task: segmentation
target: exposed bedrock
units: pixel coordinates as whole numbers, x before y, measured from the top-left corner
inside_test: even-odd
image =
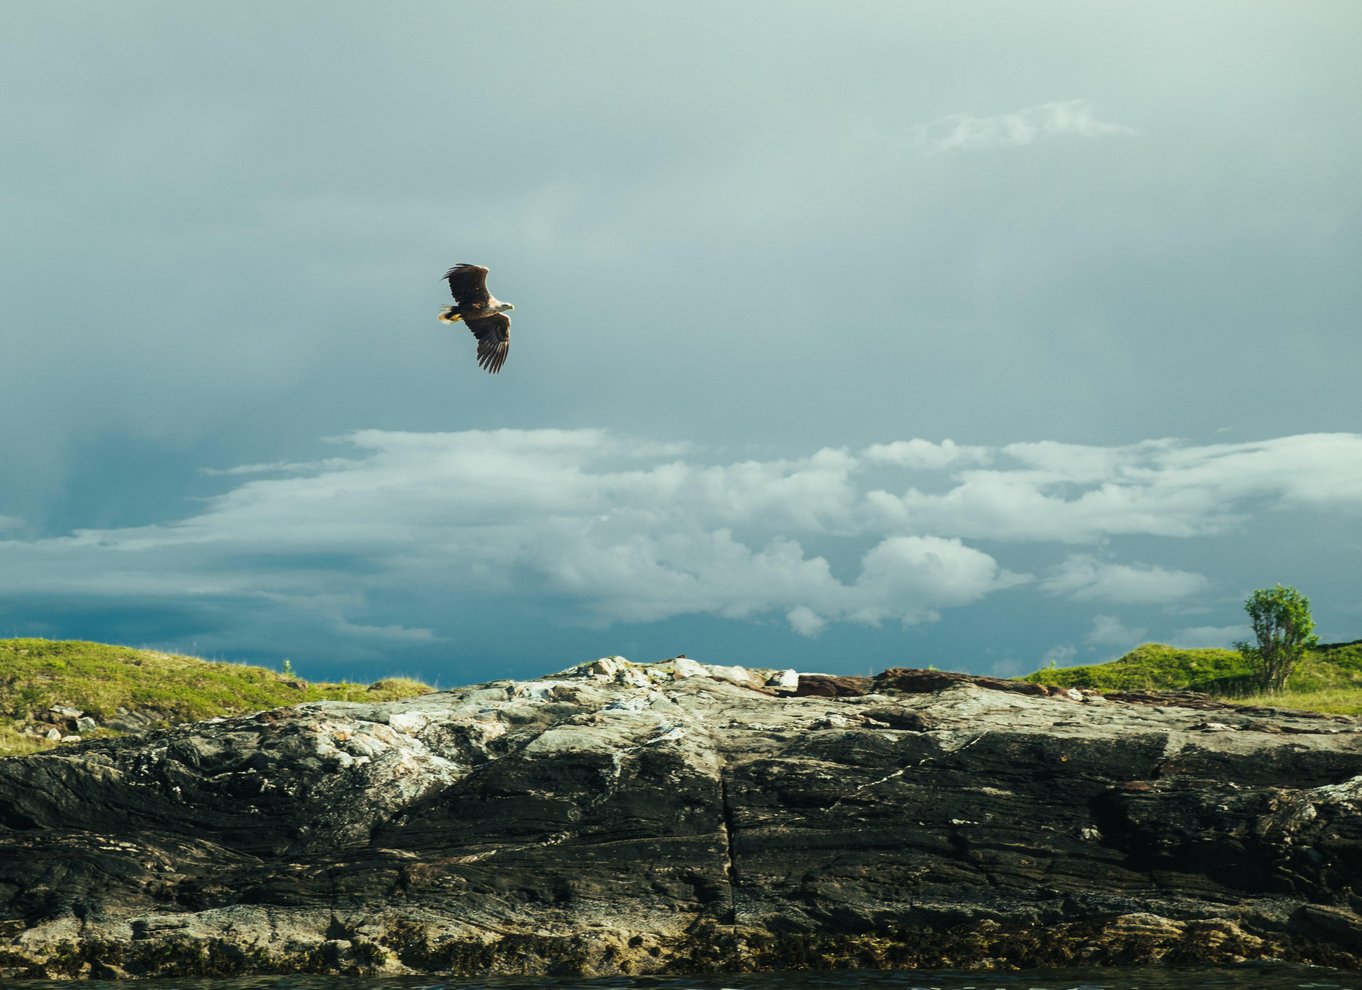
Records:
[[[682,658],[644,666],[609,657],[535,682],[499,682],[385,704],[318,703],[0,760],[0,975],[107,977],[288,971],[608,974],[844,965],[962,967],[1219,962],[1271,958],[1349,967],[1362,966],[1362,726],[1354,720],[1227,706],[1189,696],[1106,697],[942,672],[893,670],[873,678],[829,677],[706,665]]]

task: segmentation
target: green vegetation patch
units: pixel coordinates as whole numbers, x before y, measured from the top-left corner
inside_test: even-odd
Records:
[[[1021,678],[1029,682],[1062,687],[1088,688],[1104,692],[1161,690],[1168,691],[1186,690],[1215,695],[1244,703],[1344,714],[1362,714],[1362,640],[1348,643],[1320,645],[1308,651],[1280,694],[1260,694],[1255,672],[1239,651],[1213,648],[1183,649],[1149,642],[1108,663],[1065,668],[1048,667]]]
[[[386,678],[371,685],[312,682],[254,665],[208,661],[190,656],[87,642],[34,639],[0,639],[0,754],[24,753],[51,745],[19,731],[24,724],[44,720],[54,705],[77,709],[102,724],[129,712],[147,723],[175,723],[256,711],[317,700],[386,701],[432,692],[433,688],[409,678]]]
[[[1183,690],[1211,693],[1225,693],[1241,683],[1247,691],[1252,671],[1240,653],[1234,650],[1211,648],[1182,649],[1155,643],[1145,643],[1115,661],[1101,664],[1066,668],[1049,667],[1026,676],[1025,681],[1060,687],[1090,688],[1101,691]]]

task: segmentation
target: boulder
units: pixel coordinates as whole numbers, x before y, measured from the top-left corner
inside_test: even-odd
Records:
[[[863,696],[871,690],[872,680],[867,677],[845,676],[818,674],[799,674],[796,681],[795,695],[801,697],[823,697],[830,698]]]

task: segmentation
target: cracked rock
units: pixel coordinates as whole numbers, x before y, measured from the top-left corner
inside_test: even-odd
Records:
[[[1362,735],[1356,722],[1151,693],[1113,697],[1027,690],[997,678],[897,669],[873,678],[799,674],[675,659],[649,665],[611,656],[530,682],[500,681],[386,704],[326,702],[75,744],[62,751],[0,760],[0,976],[16,977],[224,975],[276,972],[613,975],[852,965],[956,968],[1281,960],[1362,967]]]

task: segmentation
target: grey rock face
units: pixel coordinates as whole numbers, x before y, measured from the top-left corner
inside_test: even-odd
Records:
[[[705,665],[684,658],[646,666],[608,657],[537,682],[500,682],[385,704],[317,703],[0,761],[0,974],[118,976],[288,971],[612,974],[803,966],[1006,966],[1281,959],[1362,966],[1362,726],[1354,721],[1156,696],[1115,699],[932,671],[889,671],[874,679],[803,676]]]

